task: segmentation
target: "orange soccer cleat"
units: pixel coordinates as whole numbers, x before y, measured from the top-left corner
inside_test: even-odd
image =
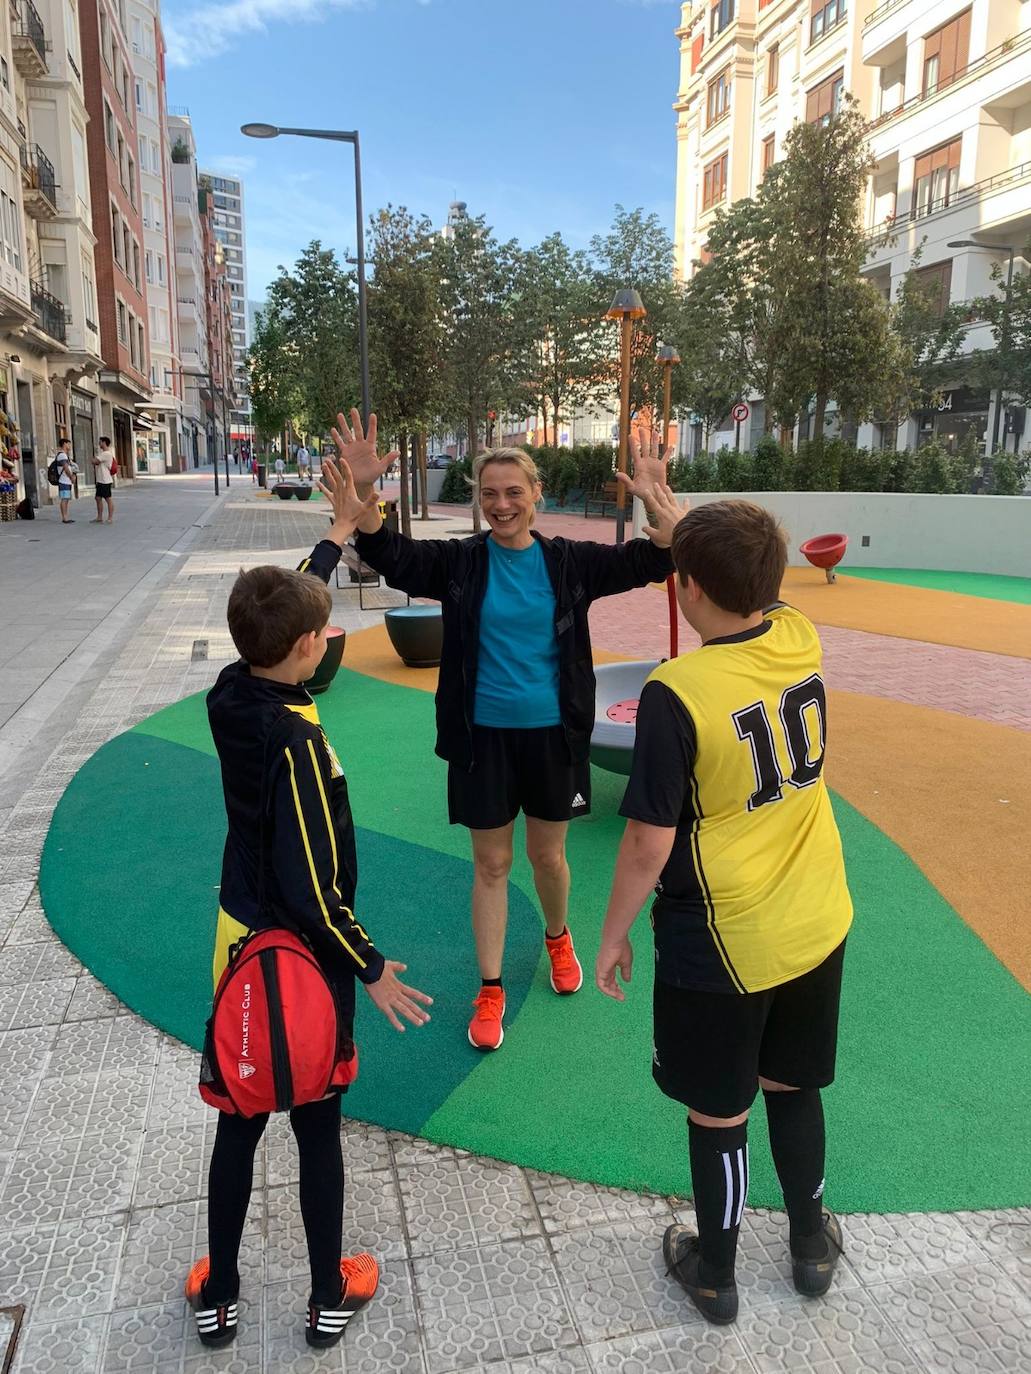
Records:
[[[323,1349],[337,1344],[342,1337],[351,1318],[371,1300],[377,1290],[379,1281],[379,1267],[372,1255],[363,1252],[350,1257],[341,1258],[340,1264],[342,1291],[340,1303],[334,1307],[321,1307],[313,1303],[309,1303],[307,1324],[305,1334],[307,1345]]]
[[[238,1306],[236,1301],[212,1304],[205,1298],[204,1285],[210,1273],[210,1259],[206,1256],[194,1263],[189,1273],[185,1287],[185,1296],[194,1313],[199,1339],[205,1346],[218,1347],[229,1344],[237,1335]]]

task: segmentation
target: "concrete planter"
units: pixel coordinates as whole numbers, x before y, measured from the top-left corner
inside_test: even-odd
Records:
[[[320,694],[328,689],[336,675],[341,663],[346,640],[346,631],[342,628],[330,626],[328,632],[326,651],[313,676],[303,684],[310,695]]]
[[[433,667],[439,665],[442,648],[442,619],[440,605],[410,605],[390,609],[385,612],[385,625],[392,645],[407,667]]]

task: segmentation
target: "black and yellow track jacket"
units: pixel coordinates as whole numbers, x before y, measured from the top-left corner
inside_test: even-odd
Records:
[[[384,960],[353,915],[357,880],[355,837],[345,776],[319,721],[316,706],[303,686],[278,683],[254,676],[242,660],[223,669],[207,698],[209,722],[221,767],[228,826],[220,888],[220,909],[213,970],[216,986],[232,944],[249,930],[281,926],[303,933],[335,989],[342,1018],[350,1024],[355,1002],[354,978],[374,983],[382,973]],[[341,555],[338,545],[322,540],[300,568],[327,582]]]

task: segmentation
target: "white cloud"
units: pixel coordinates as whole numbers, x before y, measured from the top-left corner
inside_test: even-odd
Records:
[[[227,155],[221,155],[204,159],[205,169],[233,177],[242,178],[255,169],[258,164],[256,158],[251,156]]]
[[[221,0],[209,0],[174,18],[166,16],[164,23],[169,65],[180,67],[192,66],[227,50],[244,34],[266,31],[268,25],[278,22],[313,23],[326,19],[332,10],[365,8],[375,0]]]

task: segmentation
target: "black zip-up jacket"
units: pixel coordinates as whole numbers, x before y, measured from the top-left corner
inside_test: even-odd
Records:
[[[369,984],[381,976],[384,960],[353,915],[357,878],[355,838],[346,780],[318,720],[315,704],[303,686],[283,684],[254,676],[242,660],[223,669],[207,697],[209,723],[221,766],[228,827],[221,877],[220,906],[230,917],[252,930],[281,926],[303,933],[336,991],[341,1015],[349,1025],[354,1009],[354,977]],[[300,568],[327,581],[341,555],[339,547],[323,540]]]
[[[358,533],[355,541],[358,555],[393,586],[409,594],[441,601],[443,644],[436,701],[437,734],[436,753],[454,766],[470,771],[474,763],[472,730],[479,651],[479,621],[487,584],[489,554],[486,533],[453,540],[413,540],[382,527],[374,534]],[[555,597],[555,630],[559,651],[559,700],[561,719],[573,760],[579,762],[587,757],[594,723],[596,686],[587,614],[592,600],[664,580],[673,568],[669,550],[655,547],[647,538],[635,538],[620,546],[542,536],[530,531],[541,547]]]

